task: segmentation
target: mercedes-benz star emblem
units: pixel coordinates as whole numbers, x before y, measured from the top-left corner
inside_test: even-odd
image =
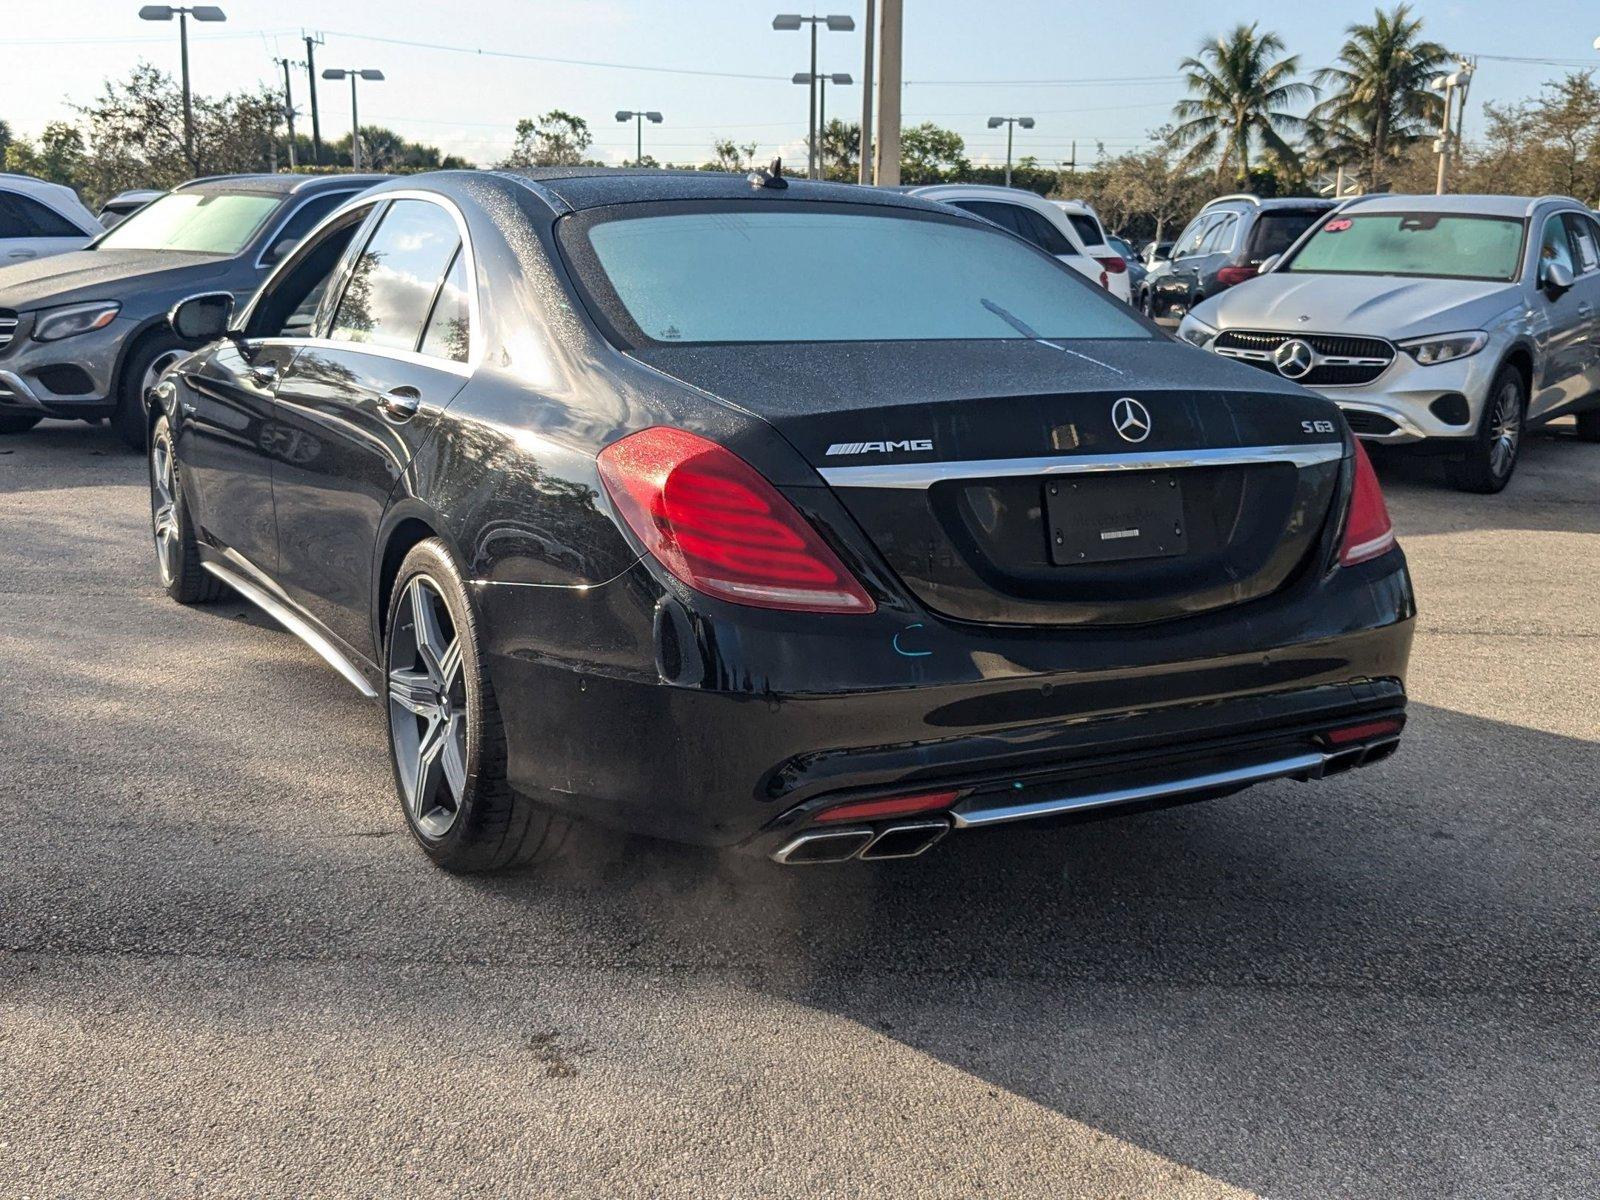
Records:
[[[1111,412],[1113,426],[1116,432],[1125,440],[1132,443],[1143,442],[1151,432],[1152,422],[1150,414],[1144,405],[1132,397],[1123,397],[1114,402]]]
[[[1278,372],[1286,378],[1297,379],[1304,377],[1312,370],[1315,361],[1313,348],[1305,341],[1297,338],[1285,341],[1274,350],[1272,360]]]

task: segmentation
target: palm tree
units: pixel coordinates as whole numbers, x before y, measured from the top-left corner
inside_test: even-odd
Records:
[[[1178,102],[1173,109],[1179,124],[1173,133],[1181,144],[1191,144],[1190,161],[1217,154],[1216,177],[1220,184],[1231,164],[1242,183],[1248,183],[1252,145],[1259,144],[1284,161],[1293,161],[1296,155],[1286,136],[1301,132],[1306,121],[1287,110],[1316,96],[1315,88],[1297,79],[1299,56],[1282,57],[1285,46],[1277,34],[1259,32],[1257,24],[1240,25],[1227,35],[1203,45],[1198,54],[1180,63],[1191,97]]]
[[[1368,185],[1374,191],[1383,190],[1385,168],[1398,150],[1426,136],[1429,124],[1440,119],[1440,97],[1428,90],[1428,82],[1451,62],[1451,55],[1441,44],[1421,40],[1422,18],[1412,16],[1409,5],[1402,3],[1389,12],[1375,9],[1370,24],[1352,24],[1334,65],[1318,71],[1315,83],[1332,89],[1332,94],[1312,114],[1339,137],[1360,148],[1367,165]]]

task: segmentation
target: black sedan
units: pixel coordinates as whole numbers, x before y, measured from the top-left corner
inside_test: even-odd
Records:
[[[309,235],[235,319],[230,295],[191,297],[172,313],[181,335],[220,340],[181,362],[153,392],[150,466],[154,533],[166,589],[185,604],[231,589],[270,612],[387,712],[397,795],[416,840],[443,867],[472,871],[551,855],[574,818],[706,845],[743,847],[791,864],[915,856],[949,832],[1019,821],[1047,823],[1217,796],[1269,778],[1317,779],[1391,754],[1402,729],[1414,602],[1373,471],[1332,404],[1290,384],[1179,343],[1023,240],[940,205],[876,190],[755,175],[577,170],[527,173],[439,173],[386,184],[346,204]]]

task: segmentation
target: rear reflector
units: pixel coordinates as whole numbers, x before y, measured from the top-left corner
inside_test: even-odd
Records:
[[[1395,546],[1395,536],[1378,481],[1368,456],[1360,441],[1354,441],[1355,475],[1340,553],[1340,564],[1348,566],[1377,557]]]
[[[1217,282],[1224,287],[1232,287],[1258,275],[1258,269],[1254,266],[1227,266],[1218,270],[1216,276]]]
[[[728,449],[688,431],[654,426],[611,443],[597,457],[602,482],[620,514],[651,555],[685,585],[719,599],[757,607],[823,613],[872,613],[876,604],[812,526],[765,478]]]
[[[829,822],[877,819],[945,809],[960,795],[959,791],[950,791],[848,803],[823,810],[814,819],[818,822]]]
[[[1121,274],[1126,273],[1127,269],[1126,261],[1121,256],[1111,255],[1113,256],[1097,257],[1097,261],[1109,274]]]
[[[1402,722],[1397,719],[1386,719],[1330,730],[1325,735],[1327,741],[1334,745],[1343,745],[1348,743],[1396,733],[1402,728]]]

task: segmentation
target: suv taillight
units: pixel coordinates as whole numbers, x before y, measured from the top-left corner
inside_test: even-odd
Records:
[[[1355,440],[1355,476],[1340,551],[1340,565],[1349,566],[1377,557],[1392,548],[1396,541],[1379,483],[1369,458],[1360,441]]]
[[[1244,266],[1228,266],[1220,268],[1217,272],[1216,277],[1218,283],[1225,287],[1232,287],[1258,275],[1258,267],[1246,265]]]
[[[1103,267],[1105,271],[1113,275],[1126,273],[1127,269],[1126,261],[1120,256],[1113,255],[1102,257],[1097,257],[1097,262]]]
[[[719,599],[758,607],[822,613],[872,613],[876,604],[803,516],[757,471],[724,447],[689,432],[656,426],[615,441],[597,455],[601,479],[616,508],[649,553],[686,586]]]

